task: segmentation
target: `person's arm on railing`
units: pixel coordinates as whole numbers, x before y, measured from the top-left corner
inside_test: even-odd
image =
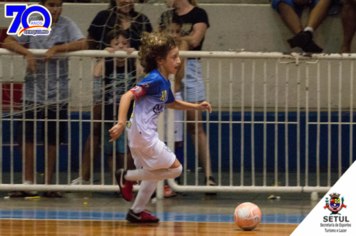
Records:
[[[3,44],[3,48],[4,48],[10,51],[26,56],[31,53],[29,50],[24,47],[19,43],[17,41],[13,36],[10,35],[6,37]]]
[[[77,41],[64,44],[60,45],[56,45],[50,48],[44,55],[44,60],[45,62],[52,58],[56,53],[67,52],[71,52],[75,51],[84,50],[88,49],[88,46],[84,38],[82,38]]]
[[[10,35],[4,41],[3,47],[9,50],[19,54],[24,55],[27,59],[27,68],[32,72],[36,72],[37,70],[37,64],[36,59],[32,52],[24,47],[19,43],[18,43],[16,39]],[[58,45],[56,45],[50,48],[44,55],[44,60],[45,62],[52,58],[56,53],[63,52],[69,52],[87,49],[87,45],[84,38],[82,38],[75,42],[71,42],[66,44]]]
[[[36,72],[37,70],[37,64],[35,56],[29,50],[24,47],[19,43],[17,41],[13,36],[10,35],[4,40],[3,47],[6,49],[13,52],[17,53],[26,57],[27,61],[27,69],[32,72]]]

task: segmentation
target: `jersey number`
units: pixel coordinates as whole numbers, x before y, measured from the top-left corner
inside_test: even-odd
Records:
[[[163,90],[165,91],[162,91],[162,95],[160,99],[161,101],[165,101],[167,96],[167,90]]]

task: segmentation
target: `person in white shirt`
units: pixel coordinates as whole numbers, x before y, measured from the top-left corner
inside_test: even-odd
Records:
[[[44,143],[47,139],[48,146],[44,148],[47,153],[48,158],[45,165],[44,184],[52,184],[53,177],[57,158],[61,158],[56,153],[58,147],[57,142],[61,143],[65,142],[68,107],[68,101],[70,98],[68,72],[68,58],[55,56],[58,53],[69,52],[87,49],[87,45],[85,41],[84,36],[74,21],[66,17],[61,16],[63,0],[39,0],[40,4],[45,7],[51,15],[52,21],[51,30],[49,35],[36,36],[24,35],[8,35],[4,42],[3,47],[24,56],[27,61],[27,69],[22,93],[23,111],[21,115],[22,119],[26,119],[25,123],[18,122],[16,137],[21,153],[24,157],[24,171],[25,178],[23,184],[33,184],[35,179],[34,164],[37,157],[34,154],[36,136],[34,134],[35,124],[43,123],[41,135]],[[12,197],[25,197],[38,195],[37,191],[16,191],[8,193]],[[40,57],[34,55],[31,51],[24,47],[26,43],[30,49],[47,49],[46,53]],[[43,193],[43,196],[53,198],[61,198],[62,194],[57,191],[48,191]],[[42,20],[41,16],[37,14],[32,14],[29,20],[32,21]],[[35,119],[47,119],[47,134],[45,134],[45,126],[43,121],[32,121]],[[59,116],[59,130],[57,127],[56,120]],[[25,142],[25,149],[23,149],[23,142]]]

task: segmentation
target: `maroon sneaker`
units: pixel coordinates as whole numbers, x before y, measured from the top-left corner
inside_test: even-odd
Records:
[[[127,215],[126,220],[132,223],[157,223],[159,222],[159,218],[155,217],[156,216],[151,215],[151,212],[147,210],[144,210],[143,212],[136,214],[134,213],[132,209],[130,209]]]
[[[126,179],[124,177],[127,171],[123,169],[120,169],[116,171],[115,176],[118,184],[120,188],[121,193],[124,199],[128,201],[132,201],[133,197],[133,181],[124,180]]]

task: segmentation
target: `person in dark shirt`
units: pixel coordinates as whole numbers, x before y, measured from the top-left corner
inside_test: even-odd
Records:
[[[116,28],[127,31],[130,41],[130,47],[134,48],[138,51],[141,44],[140,40],[143,32],[152,32],[152,27],[150,22],[147,16],[134,10],[134,0],[111,0],[110,3],[109,9],[101,11],[98,13],[92,22],[88,30],[88,38],[90,48],[102,50],[110,45],[105,45],[105,40],[107,33]]]
[[[111,0],[108,9],[99,12],[93,20],[88,30],[88,34],[87,38],[88,48],[91,49],[103,50],[109,46],[105,41],[109,32],[114,29],[126,31],[129,37],[130,47],[138,50],[141,44],[140,40],[143,32],[152,32],[152,26],[147,16],[134,10],[134,0]],[[94,78],[94,96],[93,119],[96,120],[101,120],[101,100],[103,97],[101,93],[102,78]],[[93,127],[93,153],[94,157],[99,155],[101,139],[101,122],[94,122]],[[86,142],[83,157],[83,165],[87,166],[90,165],[91,136],[89,136]],[[90,169],[86,171],[83,169],[78,178],[72,181],[72,184],[88,183],[90,176]],[[136,71],[140,71],[140,65],[136,65]],[[130,167],[134,168],[133,163]],[[128,164],[131,163],[128,159]],[[137,72],[136,76],[139,76]]]
[[[168,10],[161,15],[161,22],[167,25],[173,19],[173,15],[177,14],[182,22],[181,33],[181,39],[187,42],[189,46],[189,50],[196,51],[201,51],[203,44],[206,32],[209,27],[208,15],[204,9],[198,7],[196,0],[171,0],[166,2],[168,7],[173,7],[173,10]],[[195,58],[188,58],[185,68],[186,72],[186,77],[182,80],[181,87],[181,93],[184,100],[191,103],[201,103],[206,99],[204,86],[201,69],[201,63],[199,59]],[[187,129],[191,136],[195,146],[198,150],[199,158],[206,177],[205,184],[214,186],[215,184],[211,169],[210,152],[209,147],[207,144],[207,138],[202,123],[198,123],[198,133],[195,132],[195,123],[187,123]],[[202,120],[202,111],[187,111],[187,121],[195,121],[197,116],[198,122]],[[195,138],[198,134],[198,143],[195,143]]]
[[[130,88],[134,87],[136,83],[134,72],[135,66],[134,67],[135,59],[129,57],[126,64],[125,58],[116,58],[110,57],[101,59],[96,65],[93,72],[94,77],[99,78],[104,75],[105,77],[104,81],[105,85],[105,104],[104,115],[105,119],[104,130],[104,153],[108,158],[109,170],[114,172],[120,165],[124,167],[125,140],[125,136],[123,133],[116,141],[116,151],[119,155],[120,163],[116,161],[116,166],[113,168],[113,143],[108,141],[111,139],[110,134],[108,131],[117,120],[118,108],[122,95]],[[114,29],[108,33],[106,42],[111,46],[103,49],[111,53],[118,51],[125,51],[129,54],[133,52],[135,48],[129,48],[129,36],[127,31]],[[86,171],[90,171],[90,157],[84,157],[89,159],[83,162],[87,164],[82,168]],[[129,152],[129,148],[126,149],[131,162],[131,156]],[[125,70],[125,64],[127,67]]]

